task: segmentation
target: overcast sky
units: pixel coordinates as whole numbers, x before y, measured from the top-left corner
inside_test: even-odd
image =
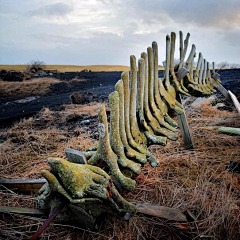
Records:
[[[173,30],[178,34],[179,30],[183,31],[184,36],[190,31],[190,42],[195,44],[198,52],[202,52],[203,56],[209,61],[221,62],[226,61],[233,63],[240,63],[240,0],[143,0],[70,0],[66,1],[56,0],[0,0],[0,64],[26,64],[35,59],[43,61],[47,64],[84,65],[102,64],[129,65],[129,55],[134,54],[138,59],[141,52],[146,51],[147,47],[151,45],[152,41],[157,41],[159,46],[159,64],[165,59],[165,37]],[[175,56],[178,57],[178,45]]]

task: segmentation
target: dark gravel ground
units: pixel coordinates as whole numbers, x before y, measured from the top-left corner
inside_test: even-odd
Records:
[[[91,92],[97,95],[97,101],[105,101],[110,93],[114,90],[114,86],[116,82],[120,79],[121,72],[69,72],[64,74],[58,74],[51,76],[63,80],[69,81],[75,78],[81,79],[85,79],[86,81],[79,82],[63,83],[56,84],[51,87],[51,91],[47,94],[39,97],[35,99],[30,102],[22,103],[18,103],[10,99],[6,99],[3,101],[1,101],[0,108],[0,125],[3,127],[11,125],[15,121],[21,119],[19,118],[28,117],[40,111],[44,107],[55,108],[61,105],[70,103],[70,99],[69,97],[73,92],[77,92],[81,94],[87,92]],[[231,90],[239,99],[240,97],[240,69],[232,69],[228,70],[221,70],[218,72],[221,76],[222,84],[227,90]],[[159,77],[163,77],[163,71],[159,71]]]

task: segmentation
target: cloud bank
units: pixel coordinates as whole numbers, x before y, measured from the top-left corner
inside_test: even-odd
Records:
[[[84,0],[80,1],[72,0],[66,2],[55,0],[34,0],[30,1],[10,0],[1,0],[0,23],[1,28],[0,41],[0,64],[23,64],[35,59],[43,60],[48,64],[72,64],[79,65],[102,64],[116,64],[129,65],[129,57],[132,53],[138,58],[141,52],[146,50],[153,40],[159,43],[159,62],[163,61],[165,54],[165,36],[171,32],[182,30],[184,34],[191,33],[190,42],[197,45],[197,52],[201,51],[208,61],[226,61],[240,63],[239,53],[240,49],[239,41],[240,35],[240,2],[236,0],[225,1],[221,0],[184,1],[176,0],[130,0]]]

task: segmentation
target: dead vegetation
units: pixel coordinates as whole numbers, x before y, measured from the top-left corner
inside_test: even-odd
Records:
[[[11,100],[15,100],[24,98],[32,96],[37,96],[45,94],[49,91],[50,91],[50,87],[51,85],[60,83],[61,81],[57,79],[53,78],[36,78],[29,80],[25,80],[21,82],[7,82],[1,81],[0,84],[0,94],[1,98],[11,98]]]
[[[240,162],[240,152],[239,148],[240,136],[221,134],[215,130],[207,129],[206,126],[225,126],[240,127],[240,116],[235,112],[221,111],[211,106],[202,104],[187,112],[188,119],[195,146],[195,152],[184,150],[182,140],[174,142],[170,140],[166,147],[154,146],[150,148],[160,162],[160,167],[152,168],[147,164],[143,169],[141,175],[135,178],[138,187],[132,192],[124,193],[125,198],[177,208],[187,215],[190,227],[161,219],[142,215],[136,215],[128,222],[112,217],[104,220],[100,227],[100,231],[96,233],[76,227],[53,224],[44,232],[41,239],[185,239],[238,239],[240,232],[240,176],[227,171],[225,166],[231,160]],[[68,105],[57,111],[52,111],[44,108],[36,117],[24,120],[1,134],[7,138],[1,145],[0,157],[1,161],[1,179],[32,178],[39,178],[41,170],[48,168],[46,161],[47,156],[54,156],[65,157],[64,150],[67,146],[81,151],[95,143],[94,137],[97,121],[96,115],[99,104],[91,103],[87,105]],[[15,214],[1,216],[0,238],[9,239],[22,239],[31,237],[42,223],[42,219],[36,218],[19,216]],[[32,197],[20,196],[4,188],[0,193],[1,205],[24,207],[37,207],[36,199]],[[66,118],[71,114],[83,115],[88,118],[92,116],[92,123],[88,126],[82,126],[77,122],[66,123]]]

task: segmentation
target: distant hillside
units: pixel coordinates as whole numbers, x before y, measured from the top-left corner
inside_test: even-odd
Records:
[[[85,69],[97,72],[102,71],[110,72],[115,71],[125,71],[130,70],[129,66],[117,65],[88,65],[84,66],[70,65],[47,65],[46,68],[46,70],[57,70],[63,72],[77,72],[81,71]],[[0,65],[0,70],[3,69],[8,70],[23,71],[25,70],[27,65]],[[159,70],[161,70],[164,68],[160,67],[159,66]]]

